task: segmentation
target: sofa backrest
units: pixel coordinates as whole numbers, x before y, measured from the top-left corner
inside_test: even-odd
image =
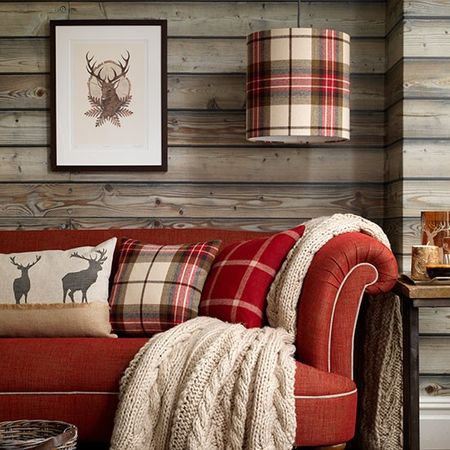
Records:
[[[192,243],[215,239],[222,239],[222,247],[234,242],[268,236],[273,233],[263,232],[227,230],[205,228],[163,229],[155,228],[151,229],[116,229],[94,230],[52,230],[14,231],[0,231],[0,253],[12,253],[53,249],[60,249],[64,250],[87,245],[97,245],[103,241],[115,236],[119,238],[131,238],[140,240],[146,243],[163,244],[171,244]]]

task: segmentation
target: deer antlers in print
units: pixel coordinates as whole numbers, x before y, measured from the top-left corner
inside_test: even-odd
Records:
[[[89,57],[89,51],[86,55],[86,70],[90,76],[88,82],[88,99],[91,105],[91,109],[86,112],[85,115],[96,118],[95,126],[98,127],[109,121],[117,127],[121,126],[120,118],[127,117],[134,113],[128,107],[131,101],[132,97],[130,93],[131,88],[131,84],[127,76],[129,69],[130,54],[127,49],[126,56],[121,55],[122,60],[116,61],[108,60],[98,64],[94,61],[94,56]]]
[[[15,257],[10,257],[11,263],[18,268],[21,272],[21,276],[13,281],[13,288],[16,304],[20,304],[21,297],[25,297],[24,298],[25,305],[27,302],[28,296],[31,286],[29,275],[29,269],[39,262],[42,256],[36,256],[36,260],[30,264],[24,265],[16,262]]]

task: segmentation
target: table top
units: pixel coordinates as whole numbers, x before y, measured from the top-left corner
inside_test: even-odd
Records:
[[[403,279],[399,279],[394,288],[394,292],[406,299],[414,301],[417,306],[426,306],[429,302],[429,306],[450,306],[450,285],[435,284],[431,285],[416,285]]]

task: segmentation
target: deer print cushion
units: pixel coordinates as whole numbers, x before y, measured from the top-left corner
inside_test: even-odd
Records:
[[[8,254],[0,254],[0,336],[20,337],[59,336],[111,336],[108,299],[109,283],[113,255],[117,239],[113,238],[93,247],[82,247],[64,251],[60,250],[50,250],[37,252]]]

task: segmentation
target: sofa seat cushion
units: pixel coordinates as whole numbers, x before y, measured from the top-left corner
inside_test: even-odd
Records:
[[[122,338],[116,339],[100,338],[8,339],[0,339],[0,421],[24,419],[46,419],[63,420],[77,425],[81,441],[94,442],[107,442],[112,432],[114,415],[118,400],[119,382],[124,371],[140,347],[146,343],[148,338]],[[356,415],[356,387],[350,379],[318,370],[298,362],[296,374],[295,398],[298,421],[296,439],[296,445],[314,445],[349,441],[353,437]]]

